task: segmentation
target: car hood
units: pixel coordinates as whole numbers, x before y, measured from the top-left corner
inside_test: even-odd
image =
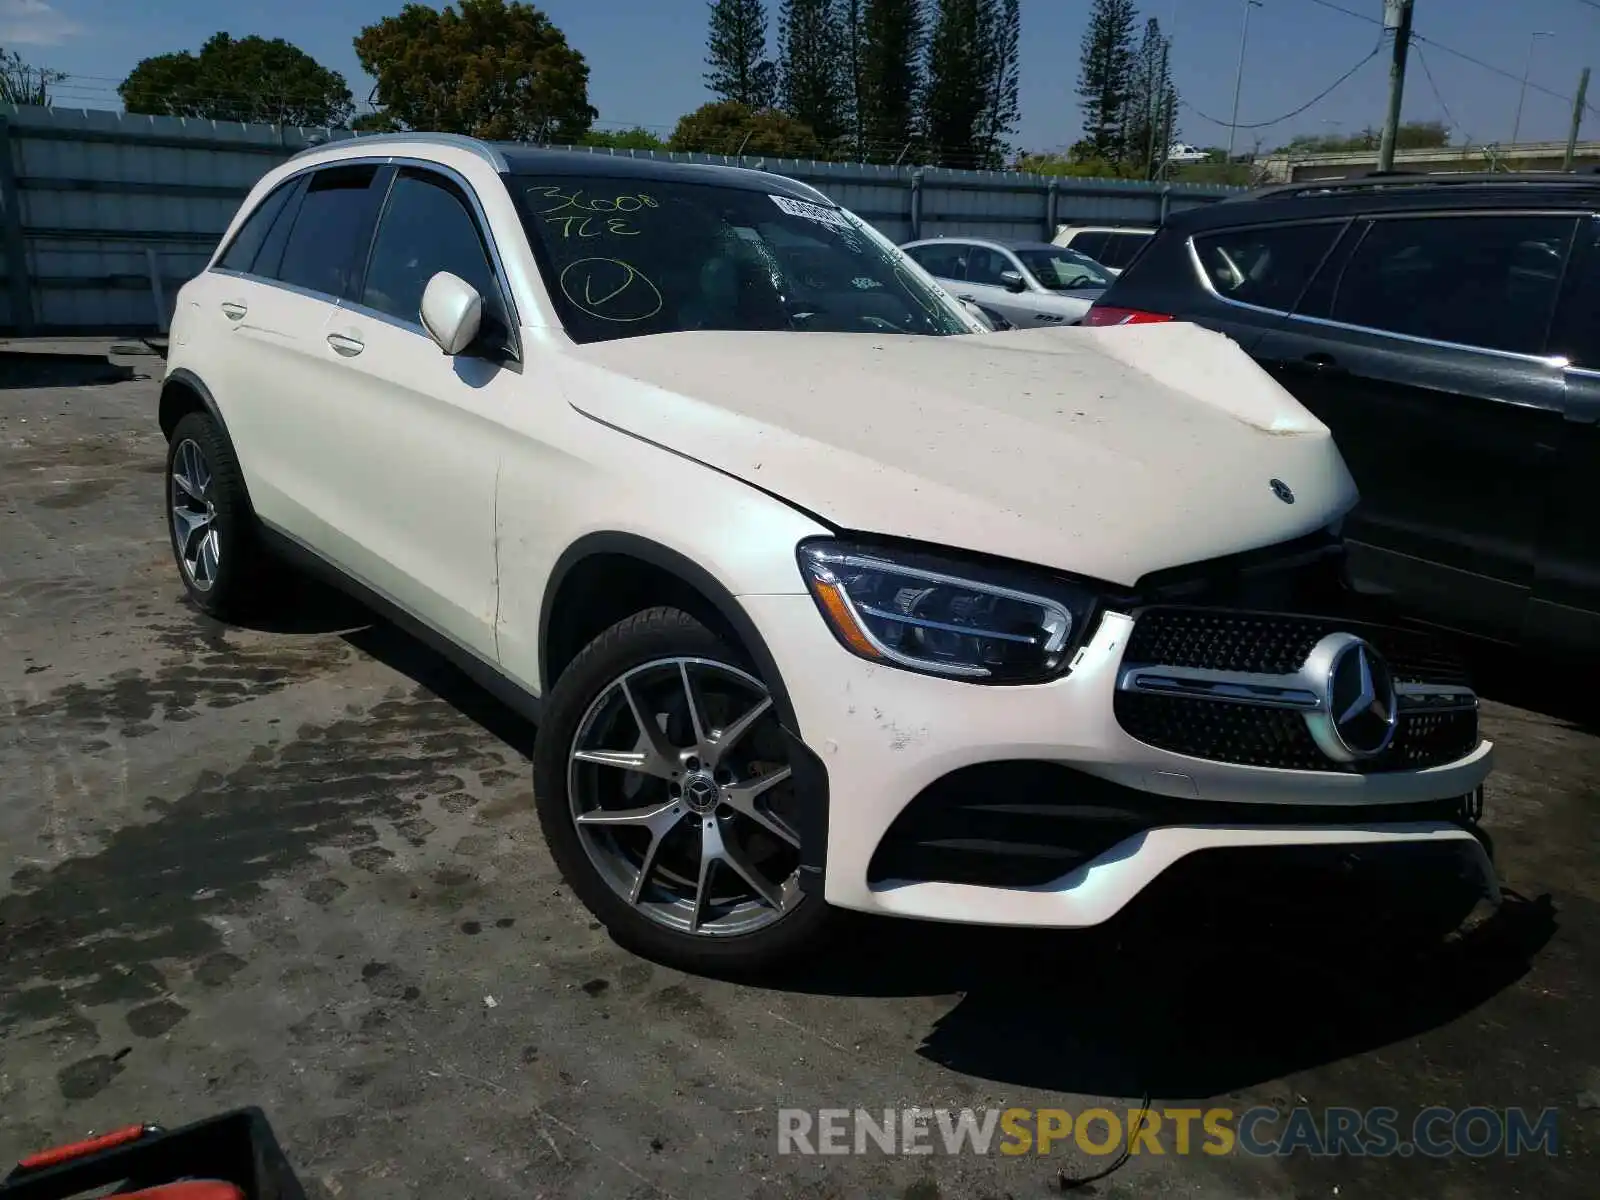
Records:
[[[622,339],[573,348],[570,402],[583,414],[740,478],[846,529],[969,549],[1128,585],[1149,572],[1268,545],[1322,529],[1354,504],[1357,492],[1327,429],[1226,337],[1191,324],[1062,329],[941,337],[696,331]]]

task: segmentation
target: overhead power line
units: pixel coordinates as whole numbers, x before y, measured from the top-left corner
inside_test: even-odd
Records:
[[[1520,85],[1524,82],[1520,74],[1485,61],[1432,38],[1413,32],[1410,39],[1413,47],[1421,43]],[[1382,19],[1349,8],[1332,0],[1308,0],[1308,2],[1366,23],[1382,26]],[[1573,97],[1543,86],[1530,80],[1526,85],[1529,89],[1559,100],[1568,105],[1575,103]],[[1578,0],[1582,4],[1600,11],[1600,0]],[[1600,108],[1587,103],[1584,108],[1600,114]]]
[[[1444,115],[1449,129],[1456,130],[1458,125],[1436,82],[1420,45],[1414,45],[1413,48],[1432,92]]]
[[[1267,128],[1291,119],[1306,111],[1330,95],[1382,52],[1382,39],[1370,53],[1355,64],[1325,89],[1297,108],[1283,115],[1267,121],[1234,125],[1231,121],[1221,120],[1206,113],[1186,101],[1180,100],[1181,105],[1203,119],[1219,126],[1250,130]]]

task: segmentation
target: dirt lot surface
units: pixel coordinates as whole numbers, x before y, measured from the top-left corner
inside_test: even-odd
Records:
[[[1592,1197],[1600,1166],[1600,847],[1596,839],[1600,741],[1582,720],[1490,702],[1485,723],[1500,750],[1486,817],[1510,894],[1501,912],[1467,935],[1412,955],[1376,951],[1366,937],[1249,936],[1273,899],[1201,917],[1193,894],[1170,897],[1137,937],[1124,925],[1090,934],[1015,934],[858,922],[834,954],[795,977],[756,985],[687,977],[620,952],[559,884],[530,813],[529,730],[414,642],[310,587],[295,588],[273,628],[221,628],[183,605],[162,522],[162,443],[154,422],[159,357],[119,357],[113,373],[82,360],[7,361],[0,373],[0,1162],[56,1140],[143,1119],[174,1125],[244,1103],[264,1107],[313,1195],[375,1197],[890,1197],[919,1200],[1059,1195],[1059,1172],[1089,1174],[1109,1164],[1068,1145],[1049,1156],[778,1156],[777,1107],[1133,1107],[1205,1100],[1240,1111],[1257,1104],[1560,1108],[1558,1157],[1350,1158],[1140,1155],[1076,1195],[1237,1197]],[[1494,696],[1539,695],[1540,678],[1527,672],[1486,688]]]

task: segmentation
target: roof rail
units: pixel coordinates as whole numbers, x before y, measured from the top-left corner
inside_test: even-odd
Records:
[[[1351,191],[1417,188],[1476,186],[1480,187],[1541,185],[1585,188],[1600,187],[1600,171],[1584,174],[1555,171],[1546,172],[1486,173],[1418,173],[1373,171],[1337,179],[1307,180],[1261,188],[1241,195],[1237,199],[1281,199]]]
[[[504,155],[495,145],[474,137],[450,133],[424,132],[394,132],[370,134],[353,133],[348,136],[327,139],[308,146],[292,157],[297,158],[341,143],[358,143],[362,146],[402,143],[420,143],[452,147],[474,153],[500,172],[508,171],[508,164]]]

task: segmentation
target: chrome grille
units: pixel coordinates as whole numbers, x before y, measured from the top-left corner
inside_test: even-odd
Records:
[[[1155,608],[1139,614],[1125,651],[1113,710],[1120,725],[1132,737],[1154,747],[1206,760],[1281,769],[1372,773],[1416,770],[1453,762],[1471,753],[1478,743],[1477,698],[1468,685],[1465,669],[1446,647],[1427,634],[1329,618],[1204,609]],[[1330,652],[1357,638],[1377,654],[1392,678],[1393,695],[1383,697],[1393,732],[1387,743],[1355,751],[1336,731]]]

